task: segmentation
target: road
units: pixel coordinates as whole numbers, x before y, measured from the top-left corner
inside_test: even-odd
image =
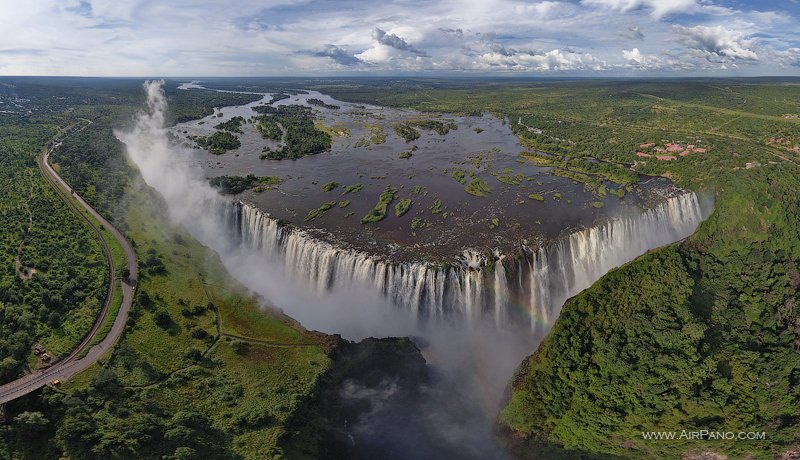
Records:
[[[122,292],[122,303],[110,330],[100,342],[89,348],[102,326],[109,312],[117,286],[115,267],[105,240],[100,235],[100,230],[83,212],[87,212],[115,238],[123,249],[132,281],[137,279],[138,269],[136,254],[131,245],[120,232],[72,190],[50,165],[48,161],[49,155],[58,144],[54,141],[51,147],[43,152],[38,158],[39,166],[44,176],[56,189],[68,205],[87,221],[99,237],[109,263],[110,273],[110,285],[106,301],[93,327],[84,339],[71,353],[48,368],[35,371],[17,380],[0,386],[0,405],[35,391],[56,379],[64,381],[85,370],[95,363],[114,346],[124,330],[133,299],[134,287],[124,281],[120,283]],[[85,352],[85,356],[77,358]]]

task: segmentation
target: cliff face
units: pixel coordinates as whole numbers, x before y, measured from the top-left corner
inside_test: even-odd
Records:
[[[295,416],[287,426],[287,434],[281,442],[287,459],[341,459],[358,458],[361,452],[369,451],[373,436],[362,431],[371,415],[387,405],[400,407],[418,400],[431,378],[428,366],[419,349],[408,337],[368,338],[358,342],[348,341],[333,335],[337,340],[330,350],[332,363],[327,373],[320,381],[312,396],[303,403]]]

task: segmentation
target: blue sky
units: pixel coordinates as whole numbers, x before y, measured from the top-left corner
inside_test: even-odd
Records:
[[[539,1],[491,0],[471,1],[261,0],[173,0],[169,1],[81,0],[0,0],[0,75],[191,76],[305,75],[475,74],[621,76],[800,75],[800,3],[796,0],[774,1],[730,0],[599,0]]]

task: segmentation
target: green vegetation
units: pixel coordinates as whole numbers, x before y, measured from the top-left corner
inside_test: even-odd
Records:
[[[599,201],[594,201],[592,204],[592,206],[596,208],[600,208],[604,207],[604,203]]]
[[[281,142],[283,135],[283,131],[278,123],[269,117],[265,116],[259,116],[256,120],[256,128],[263,138]]]
[[[533,200],[540,201],[544,201],[544,197],[540,194],[529,194],[528,197]]]
[[[485,195],[491,192],[491,189],[486,182],[482,179],[476,177],[467,184],[465,188],[466,192],[471,195],[480,197]]]
[[[322,335],[309,333],[278,312],[268,309],[227,275],[217,256],[170,223],[155,197],[129,167],[111,128],[130,118],[141,103],[140,82],[92,80],[93,91],[54,78],[52,86],[16,84],[22,98],[30,91],[42,93],[41,100],[61,103],[42,117],[0,118],[0,178],[3,184],[0,206],[0,238],[9,270],[0,287],[0,347],[13,346],[27,360],[32,342],[41,342],[60,355],[58,342],[71,349],[84,335],[95,318],[97,302],[106,292],[105,260],[95,237],[46,184],[36,168],[35,155],[59,127],[73,127],[51,159],[65,179],[96,208],[110,217],[134,244],[141,263],[136,299],[121,342],[92,368],[64,383],[59,389],[45,388],[7,406],[9,421],[0,440],[0,458],[274,458],[283,456],[281,441],[289,434],[286,428],[331,364]],[[38,269],[29,281],[14,281],[14,255],[28,223],[27,203],[35,222],[23,245],[23,264]],[[192,108],[204,91],[178,91],[175,96],[189,99],[175,105],[185,113],[206,113],[205,108]],[[4,369],[4,382],[17,373],[10,367]],[[1,350],[3,358],[16,356],[16,351]],[[62,317],[51,327],[52,312]],[[80,122],[77,117],[89,118],[93,123]],[[112,246],[112,258],[120,257]]]
[[[262,96],[253,94],[225,93],[201,90],[177,90],[176,85],[168,84],[164,87],[167,98],[169,110],[166,122],[170,125],[206,117],[214,113],[214,108],[235,105],[242,105],[257,101]],[[121,106],[134,104],[141,95],[140,89],[127,82],[120,82],[117,87],[111,88],[104,94],[93,89],[89,84],[85,90],[83,104],[87,101],[91,101],[85,109],[88,115],[95,117],[91,112],[98,108],[113,116],[115,112],[119,113]],[[57,97],[63,98],[65,93],[74,93],[78,94],[80,90],[76,88],[65,88],[65,92],[60,92]],[[64,104],[75,104],[75,101],[64,100]]]
[[[304,156],[316,154],[330,150],[333,140],[329,134],[321,130],[315,125],[313,113],[308,107],[297,105],[287,105],[275,107],[268,105],[254,107],[253,109],[262,114],[259,124],[264,124],[267,117],[272,117],[272,122],[281,126],[286,130],[283,140],[283,144],[280,148],[265,152],[267,158],[275,160],[300,158]],[[274,128],[264,128],[266,132],[275,135]]]
[[[0,120],[0,239],[0,254],[5,268],[0,275],[0,384],[18,378],[29,365],[34,365],[32,350],[35,343],[41,343],[53,359],[65,355],[77,345],[90,330],[106,297],[108,281],[108,265],[100,244],[100,239],[80,216],[64,203],[56,191],[42,176],[36,164],[36,157],[43,145],[60,131],[57,121],[46,117],[18,118],[14,116],[3,116]],[[85,128],[86,123],[76,120],[74,125],[62,125],[75,133]]]
[[[332,110],[339,110],[341,107],[337,105],[329,104],[328,104],[321,100],[317,98],[310,98],[305,101],[311,105],[312,105],[321,107]]]
[[[273,94],[269,102],[268,100],[267,104],[271,105],[279,101],[292,97],[288,94],[284,93],[275,93],[277,94]]]
[[[241,147],[241,142],[235,135],[227,131],[217,131],[209,136],[190,136],[189,138],[195,141],[198,147],[206,149],[211,153],[218,155],[226,153],[226,151],[236,149]]]
[[[337,137],[350,137],[350,129],[342,123],[337,123],[331,126],[327,126],[317,119],[314,124],[317,129],[326,133],[332,138]]]
[[[357,148],[362,147],[366,147],[370,145],[376,145],[385,143],[387,138],[387,134],[382,126],[378,124],[366,124],[365,126],[369,133],[367,137],[363,137],[357,140],[353,147]]]
[[[420,136],[419,132],[412,127],[406,123],[397,123],[392,125],[393,129],[396,134],[407,142],[413,141],[419,138]]]
[[[241,126],[245,123],[245,119],[240,116],[235,116],[229,120],[214,126],[215,129],[220,130],[228,131],[232,133],[243,133]]]
[[[464,170],[458,169],[454,169],[452,173],[452,177],[457,181],[462,184],[466,184],[466,173]]]
[[[426,221],[423,219],[416,217],[412,219],[411,227],[413,231],[414,230],[421,228],[431,227],[433,224],[430,222]]]
[[[249,189],[259,186],[273,186],[278,185],[281,181],[280,177],[270,176],[257,176],[250,174],[246,176],[219,176],[209,179],[209,183],[213,188],[218,188],[220,193],[228,195],[237,194]]]
[[[438,197],[437,199],[435,199],[433,204],[430,209],[432,214],[440,214],[443,210],[443,206],[441,201]]]
[[[408,150],[401,152],[401,154],[399,156],[400,159],[407,159],[412,157],[413,155],[412,151]]]
[[[383,220],[386,216],[388,207],[395,198],[399,190],[391,185],[387,185],[386,189],[382,192],[376,205],[370,212],[361,219],[361,224],[374,223]]]
[[[335,189],[339,187],[340,183],[333,181],[332,181],[325,184],[324,184],[322,188],[323,192],[328,192]]]
[[[363,187],[363,184],[360,183],[352,185],[343,187],[342,191],[342,195],[359,192]]]
[[[407,213],[412,203],[411,199],[405,198],[407,199],[401,199],[395,206],[395,216],[400,217]]]
[[[340,200],[338,204],[340,208],[346,208],[348,205],[349,207],[350,201],[348,200]]]
[[[309,211],[304,219],[305,223],[306,222],[312,221],[323,216],[326,212],[332,208],[337,205],[337,201],[335,199],[334,201],[330,201],[322,204],[319,208]]]
[[[451,120],[444,121],[428,119],[422,120],[412,120],[407,122],[408,125],[417,127],[422,129],[435,131],[440,135],[446,135],[451,130],[458,130],[457,125]],[[406,138],[405,136],[398,133],[401,137]]]
[[[524,174],[520,173],[514,174],[512,169],[506,167],[502,172],[498,173],[493,173],[497,180],[506,184],[516,186],[521,184],[524,179]]]
[[[474,129],[473,127],[473,131],[478,134],[482,133],[484,131],[483,129],[479,127],[475,127]]]
[[[500,224],[499,219],[497,218],[492,218],[489,225],[489,229],[493,229],[498,227]]]

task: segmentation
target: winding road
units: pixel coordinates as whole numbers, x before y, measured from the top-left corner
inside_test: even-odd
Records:
[[[106,300],[100,313],[97,318],[93,327],[80,344],[67,356],[45,369],[37,370],[17,380],[0,386],[0,405],[28,394],[56,380],[64,381],[85,370],[95,363],[105,354],[111,350],[123,332],[133,300],[134,286],[125,280],[121,281],[122,302],[111,328],[102,340],[95,345],[91,346],[101,329],[110,311],[117,286],[115,266],[108,246],[95,223],[83,213],[88,212],[96,221],[116,239],[124,251],[131,280],[137,280],[138,268],[136,254],[132,247],[123,234],[97,212],[70,188],[68,184],[58,175],[48,162],[49,155],[60,144],[54,140],[51,147],[43,151],[37,160],[43,176],[51,183],[67,204],[75,210],[90,226],[98,236],[109,264],[110,274],[109,280],[110,284]]]

